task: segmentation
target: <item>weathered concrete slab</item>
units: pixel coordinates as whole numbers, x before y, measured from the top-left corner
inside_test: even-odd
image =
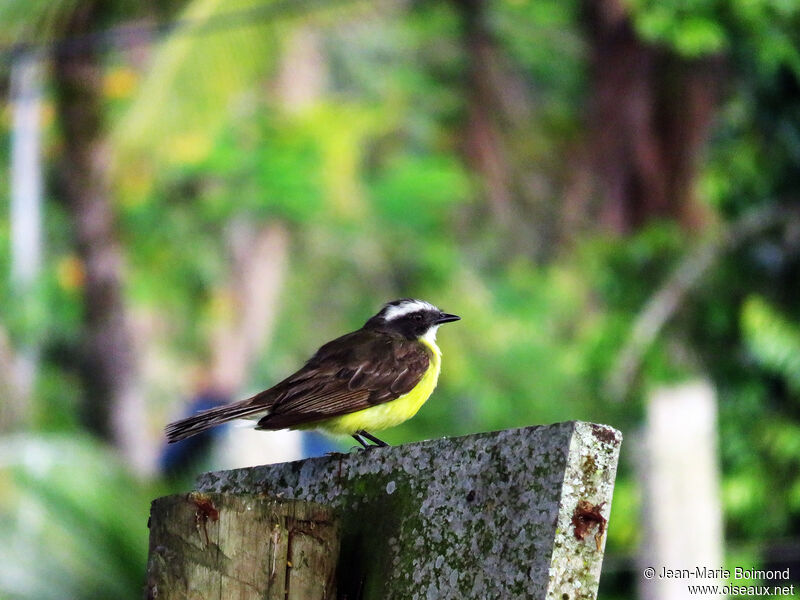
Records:
[[[340,512],[342,541],[338,573],[339,598],[350,600],[519,598],[573,600],[596,598],[621,435],[611,427],[581,422],[571,422],[533,427],[333,455],[303,461],[204,474],[197,480],[198,489],[206,492],[257,493],[316,502],[334,507]]]

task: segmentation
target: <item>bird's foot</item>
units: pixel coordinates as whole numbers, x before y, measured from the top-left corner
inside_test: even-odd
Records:
[[[376,447],[387,447],[390,445],[380,439],[364,430],[360,430],[353,434],[352,433],[352,437],[362,445],[362,449],[366,449]],[[364,439],[365,438],[371,442],[374,442],[371,444],[367,443]]]

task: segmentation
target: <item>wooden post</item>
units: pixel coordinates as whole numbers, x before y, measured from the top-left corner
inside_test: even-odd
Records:
[[[596,597],[621,435],[611,427],[583,422],[572,422],[526,428],[332,455],[296,462],[203,474],[196,487],[206,493],[260,493],[321,503],[335,508],[342,519],[342,539],[337,582],[338,600],[371,600],[521,598],[557,600],[592,600]]]
[[[335,596],[335,572],[339,548],[338,524],[329,508],[307,502],[278,500],[263,496],[192,492],[188,494],[163,497],[152,502],[150,521],[150,546],[147,573],[147,600],[207,600],[220,598],[235,600],[333,600]]]

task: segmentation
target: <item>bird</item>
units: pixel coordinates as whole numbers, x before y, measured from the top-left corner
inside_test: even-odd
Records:
[[[272,387],[244,400],[208,410],[168,424],[165,429],[168,442],[173,443],[235,419],[257,420],[256,430],[315,429],[335,435],[350,435],[364,448],[389,445],[370,432],[393,427],[413,417],[428,399],[437,385],[441,367],[441,351],[436,342],[437,329],[443,324],[460,320],[459,316],[443,312],[428,301],[404,297],[387,303],[359,329],[326,343],[297,371]]]

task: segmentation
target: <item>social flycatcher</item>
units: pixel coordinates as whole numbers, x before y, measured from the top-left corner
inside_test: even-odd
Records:
[[[205,411],[167,425],[166,432],[169,442],[175,442],[231,420],[241,418],[258,420],[257,429],[269,430],[290,429],[319,429],[330,433],[350,435],[366,448],[365,438],[379,446],[388,445],[368,432],[395,426],[414,416],[431,394],[437,384],[441,363],[441,352],[435,341],[439,325],[461,319],[455,315],[444,313],[428,302],[406,298],[388,303],[361,328],[323,345],[301,369],[271,388],[243,401]]]

